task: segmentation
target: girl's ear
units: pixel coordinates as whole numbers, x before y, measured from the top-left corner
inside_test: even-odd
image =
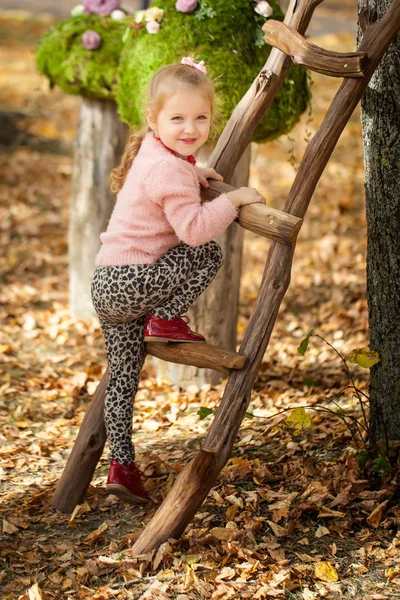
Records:
[[[156,126],[155,119],[154,121],[152,110],[151,112],[150,108],[147,108],[146,111],[146,118],[148,125],[151,128],[149,129],[155,130]]]

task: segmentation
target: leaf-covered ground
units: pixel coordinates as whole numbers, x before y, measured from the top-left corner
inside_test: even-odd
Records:
[[[49,89],[34,72],[34,43],[50,23],[41,19],[19,21],[2,17],[0,63],[2,103],[0,208],[1,264],[0,414],[1,502],[0,576],[2,600],[79,599],[178,599],[285,598],[305,600],[347,598],[374,600],[400,597],[400,539],[397,535],[400,514],[393,483],[368,482],[355,457],[356,443],[340,416],[340,408],[362,419],[351,389],[340,392],[350,384],[342,361],[329,346],[314,336],[304,357],[296,351],[301,341],[312,328],[345,356],[368,343],[365,279],[365,223],[363,199],[362,144],[358,113],[352,117],[318,186],[298,242],[291,283],[254,388],[249,417],[244,420],[232,457],[200,510],[180,540],[170,540],[155,553],[136,559],[130,547],[168,492],[181,469],[197,451],[212,416],[200,421],[197,413],[201,407],[216,408],[224,387],[182,390],[156,378],[151,364],[146,364],[135,406],[134,428],[140,466],[148,476],[148,488],[155,502],[135,509],[105,495],[106,455],[102,458],[84,504],[70,517],[52,510],[51,497],[91,397],[105,369],[105,357],[97,321],[73,319],[68,314],[67,230],[73,143],[80,100]],[[253,150],[252,184],[265,194],[270,205],[281,207],[294,176],[307,140],[317,127],[340,82],[315,76],[313,110],[289,137]],[[258,236],[246,235],[239,329],[240,339],[251,315],[269,243]],[[286,409],[310,405],[311,426],[301,431],[288,427]],[[352,37],[344,34],[316,39],[319,44],[341,50],[353,49]],[[352,370],[357,388],[367,393],[367,372],[356,365]]]

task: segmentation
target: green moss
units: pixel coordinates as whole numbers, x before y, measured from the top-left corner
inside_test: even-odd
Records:
[[[204,60],[213,78],[217,80],[217,90],[222,117],[219,133],[265,62],[271,49],[267,46],[257,47],[257,43],[260,39],[260,28],[266,20],[254,13],[254,3],[248,0],[212,0],[212,7],[217,15],[213,18],[206,17],[200,20],[196,16],[197,11],[184,14],[175,10],[175,0],[157,0],[151,4],[163,8],[165,12],[160,31],[154,35],[148,34],[146,30],[142,30],[124,46],[119,68],[119,84],[117,90],[117,97],[121,118],[134,128],[140,127],[143,122],[147,83],[151,76],[159,67],[180,60],[182,56],[194,53],[199,60]],[[293,67],[286,81],[263,122],[257,129],[254,136],[254,141],[264,141],[275,138],[291,129],[307,106],[309,96],[305,71]],[[276,1],[271,1],[274,11],[273,18],[282,19],[283,15]]]
[[[123,45],[122,37],[127,25],[131,20],[116,21],[109,18],[101,18],[95,15],[84,15],[66,20],[54,27],[42,38],[36,54],[36,62],[38,70],[50,80],[51,85],[59,85],[65,92],[91,98],[110,99],[115,97],[117,82],[117,71]],[[81,41],[82,34],[89,29],[97,32],[102,37],[102,43],[99,49],[90,51],[84,48]]]

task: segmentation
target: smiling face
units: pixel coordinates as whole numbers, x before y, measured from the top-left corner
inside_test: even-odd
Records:
[[[166,146],[182,157],[186,157],[195,153],[207,140],[209,135],[211,122],[211,108],[209,99],[197,89],[182,85],[171,95],[166,98],[156,116],[149,108],[147,112],[147,120],[150,127]]]

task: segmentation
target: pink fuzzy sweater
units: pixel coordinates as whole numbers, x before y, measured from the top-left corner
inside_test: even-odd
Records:
[[[224,193],[212,201],[201,204],[199,186],[195,166],[173,154],[149,133],[143,141],[139,151],[133,162],[123,186],[118,194],[116,203],[106,231],[100,237],[102,244],[96,260],[97,266],[143,264],[153,263],[168,250],[182,241],[191,246],[200,245],[223,233],[228,226],[237,216],[237,210]]]

